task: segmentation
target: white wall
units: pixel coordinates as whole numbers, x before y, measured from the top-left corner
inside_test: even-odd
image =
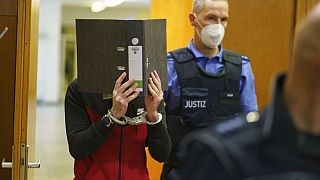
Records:
[[[90,8],[88,7],[73,7],[67,6],[63,7],[62,20],[63,25],[70,26],[75,26],[75,19],[80,19],[84,18],[89,19],[101,19],[105,18],[108,19],[114,18],[115,19],[145,19],[150,18],[150,8],[148,3],[147,5],[139,6],[122,6],[118,7],[108,8],[103,11],[96,13],[91,12]]]
[[[39,51],[38,64],[38,76],[37,97],[38,101],[46,103],[58,103],[60,95],[60,61],[61,54],[60,56],[61,23],[61,9],[62,9],[60,0],[41,0],[40,3],[39,31],[39,46],[38,53]]]

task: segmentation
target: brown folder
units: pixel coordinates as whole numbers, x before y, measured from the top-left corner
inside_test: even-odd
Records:
[[[167,71],[166,48],[166,19],[136,20],[123,20],[89,19],[76,19],[77,55],[78,83],[80,90],[84,92],[100,93],[109,96],[111,95],[116,81],[123,71],[127,72],[127,78],[134,79],[138,82],[140,90],[143,91],[144,95],[148,94],[147,88],[149,75],[152,70],[156,70],[161,79],[163,91],[167,89]]]

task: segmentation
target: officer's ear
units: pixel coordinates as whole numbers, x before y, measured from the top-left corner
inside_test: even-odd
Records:
[[[192,27],[193,25],[195,27],[197,22],[195,21],[197,21],[196,16],[194,13],[190,13],[189,16],[189,21]]]

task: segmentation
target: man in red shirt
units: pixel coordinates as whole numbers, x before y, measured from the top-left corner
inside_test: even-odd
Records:
[[[132,80],[122,83],[126,76],[125,72],[119,77],[114,86],[113,95],[112,99],[103,99],[102,94],[89,93],[81,92],[78,88],[77,80],[74,80],[69,86],[65,98],[65,115],[66,129],[70,153],[75,160],[74,167],[75,180],[95,180],[118,179],[138,179],[140,180],[149,179],[148,172],[146,165],[146,158],[145,147],[149,147],[149,151],[152,157],[160,162],[166,161],[170,153],[171,143],[165,122],[165,115],[163,99],[163,93],[161,89],[161,81],[157,73],[153,71],[150,76],[149,81],[148,88],[150,95],[144,97],[135,89],[139,86]],[[143,108],[146,110],[136,118],[138,110]]]

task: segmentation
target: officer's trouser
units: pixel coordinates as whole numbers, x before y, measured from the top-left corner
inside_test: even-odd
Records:
[[[180,168],[172,166],[166,163],[164,163],[161,176],[161,180],[179,180],[181,179],[182,171]]]

